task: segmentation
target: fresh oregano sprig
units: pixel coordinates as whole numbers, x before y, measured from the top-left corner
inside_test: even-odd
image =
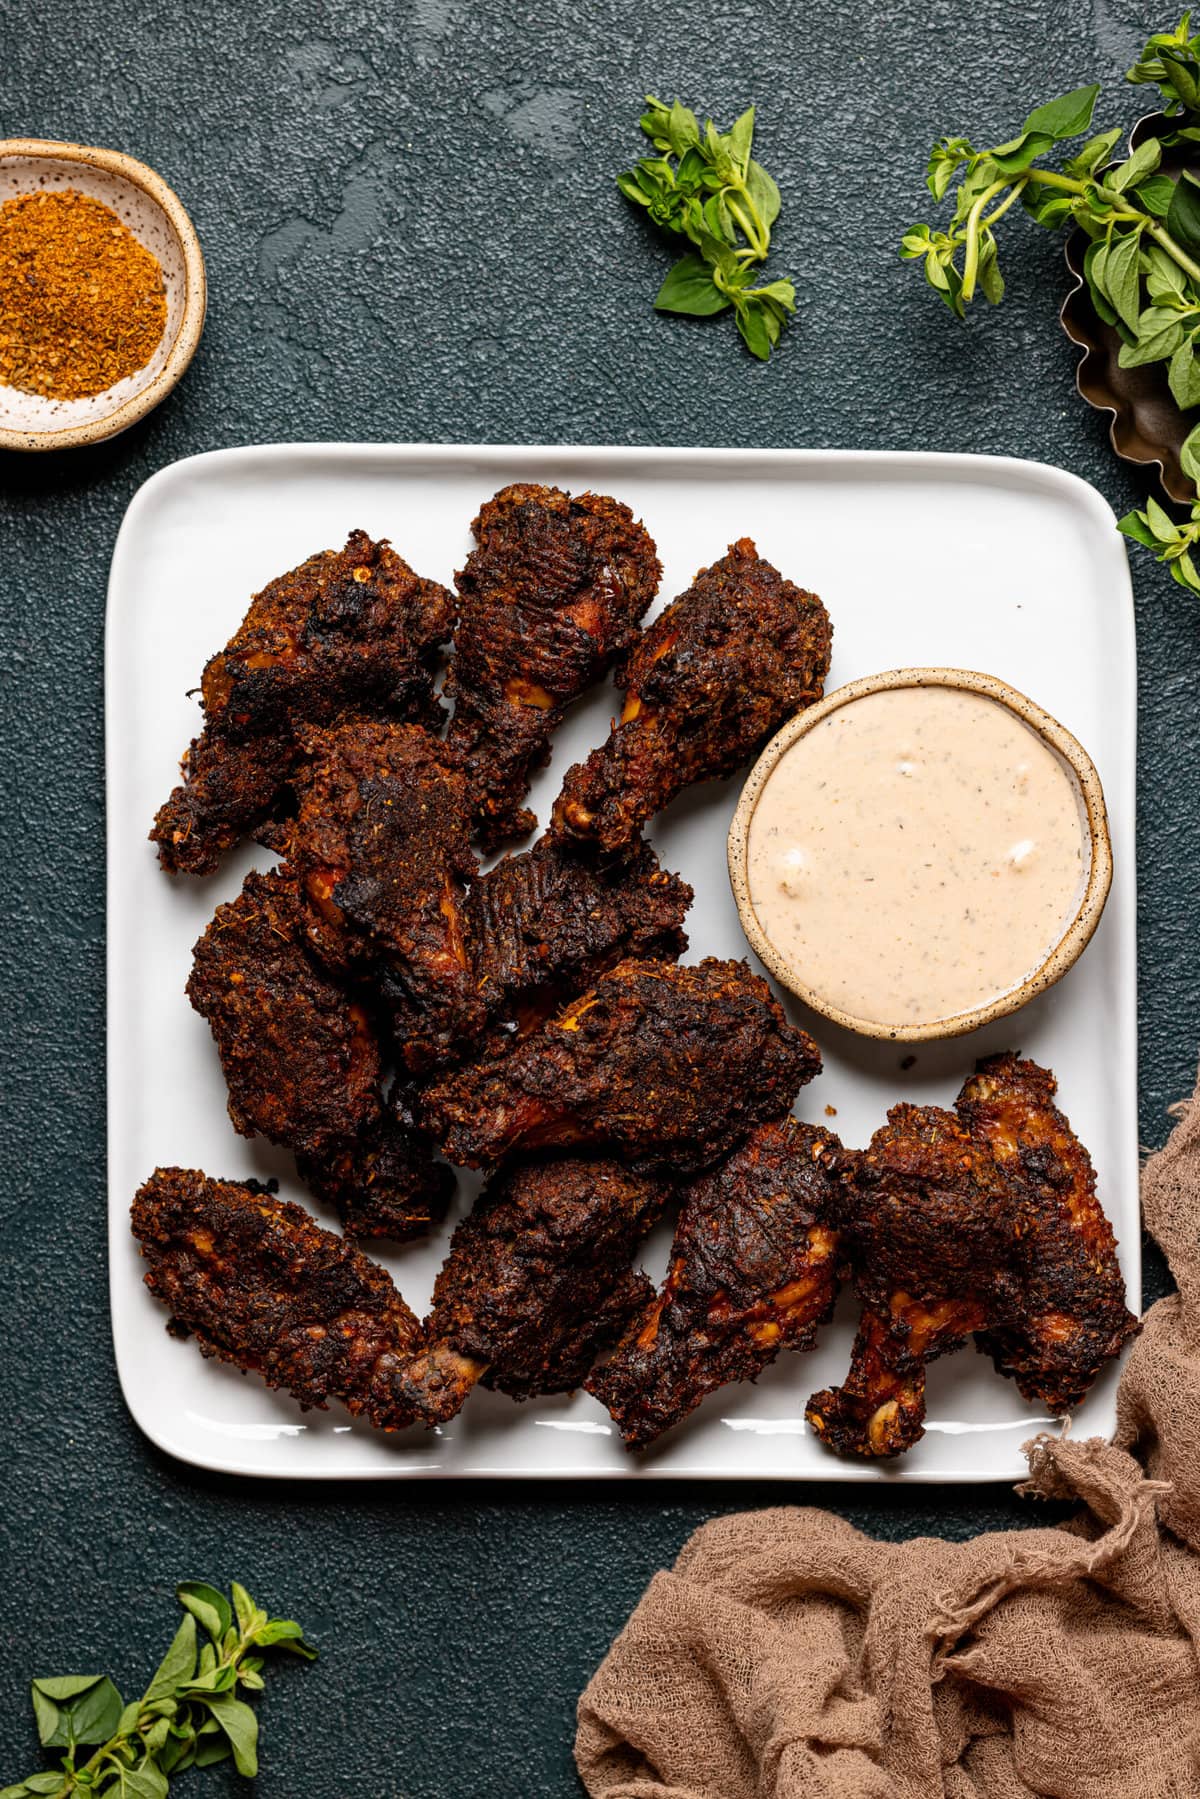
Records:
[[[658,155],[643,158],[616,178],[619,191],[645,210],[660,230],[694,245],[671,268],[654,302],[657,310],[707,317],[733,308],[744,343],[757,358],[766,361],[795,309],[795,288],[786,278],[754,285],[754,270],[768,259],[772,226],[780,210],[779,188],[764,167],[752,158],[755,108],[746,109],[726,135],[719,132],[709,118],[702,132],[696,114],[676,100],[670,107],[649,95],[640,124]]]
[[[89,1675],[34,1679],[31,1696],[41,1745],[66,1751],[58,1766],[0,1790],[0,1799],[67,1799],[71,1795],[87,1795],[89,1799],[165,1799],[172,1776],[192,1766],[204,1767],[233,1756],[239,1774],[252,1777],[257,1773],[258,1718],[237,1692],[263,1689],[264,1649],[279,1648],[312,1660],[316,1653],[294,1621],[270,1618],[237,1582],[231,1585],[231,1601],[207,1583],[187,1582],[175,1589],[185,1614],[166,1654],[142,1697],[126,1705],[108,1676]]]
[[[1187,14],[1175,31],[1154,34],[1126,78],[1159,86],[1167,116],[1184,122],[1142,142],[1127,158],[1111,164],[1122,131],[1115,127],[1091,136],[1057,168],[1042,159],[1089,130],[1100,86],[1085,86],[1032,111],[1013,140],[981,152],[963,137],[942,138],[933,148],[926,183],[938,202],[954,190],[954,211],[944,231],[917,224],[902,239],[901,257],[922,262],[927,281],[959,319],[978,292],[995,305],[1005,290],[998,263],[996,227],[1017,201],[1042,227],[1078,226],[1090,237],[1083,272],[1095,310],[1123,340],[1118,360],[1123,368],[1164,362],[1171,395],[1185,414],[1200,406],[1200,173],[1167,174],[1160,168],[1165,147],[1200,142],[1200,34],[1192,36]],[[1200,569],[1191,552],[1200,542],[1200,424],[1188,436],[1180,460],[1199,492],[1189,523],[1177,525],[1155,500],[1120,521],[1120,530],[1154,551],[1181,584],[1200,593]]]

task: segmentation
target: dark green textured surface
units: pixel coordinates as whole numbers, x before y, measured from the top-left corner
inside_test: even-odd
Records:
[[[136,1688],[172,1629],[174,1579],[240,1577],[270,1605],[296,1612],[326,1651],[315,1670],[286,1667],[266,1697],[262,1799],[572,1795],[571,1724],[576,1694],[646,1582],[704,1517],[765,1502],[826,1503],[879,1534],[967,1533],[1031,1517],[1006,1491],[486,1486],[285,1490],[195,1474],[150,1451],[125,1415],[111,1359],[104,1246],[102,643],[106,568],[124,506],[149,473],[187,453],[241,442],[323,438],[839,445],[996,451],[1058,463],[1087,478],[1121,511],[1141,489],[1073,390],[1074,353],[1054,321],[1065,281],[1057,242],[1014,220],[1004,308],[958,328],[893,250],[901,228],[926,212],[920,177],[929,140],[944,129],[1003,139],[1032,103],[1105,72],[1115,117],[1132,122],[1147,103],[1116,80],[1159,17],[1121,0],[900,4],[875,17],[842,3],[758,6],[718,0],[467,5],[466,0],[259,5],[0,0],[0,131],[109,144],[145,158],[176,186],[201,232],[211,281],[208,331],[186,383],[158,413],[112,446],[68,457],[0,459],[4,927],[0,934],[5,1154],[0,1215],[0,1783],[37,1765],[25,1701],[29,1675],[103,1666]],[[726,121],[752,97],[758,102],[761,154],[784,190],[778,265],[797,277],[800,317],[777,361],[762,369],[742,355],[729,326],[658,320],[648,305],[665,266],[663,249],[615,197],[610,178],[634,148],[639,94],[680,94]],[[1199,607],[1139,555],[1135,564],[1141,667],[1141,1119],[1145,1142],[1163,1140],[1166,1105],[1190,1086],[1200,1030],[1193,910],[1200,816],[1196,794]],[[882,583],[906,544],[870,543]],[[209,1774],[187,1790],[233,1793],[241,1783]]]

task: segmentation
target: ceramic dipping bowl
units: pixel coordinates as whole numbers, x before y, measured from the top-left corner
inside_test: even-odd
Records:
[[[150,167],[120,152],[46,140],[14,138],[0,141],[0,203],[34,191],[72,189],[90,195],[110,207],[141,243],[157,257],[163,269],[167,314],[163,336],[149,363],[101,394],[73,400],[58,400],[0,385],[0,448],[39,451],[77,447],[115,437],[157,406],[181,379],[199,343],[207,306],[203,257],[195,230],[175,192]]]
[[[995,677],[970,671],[942,668],[913,668],[885,672],[846,684],[788,722],[767,745],[747,779],[727,837],[729,875],[742,926],[755,954],[780,983],[817,1013],[848,1030],[867,1037],[902,1042],[920,1042],[959,1036],[1013,1013],[1060,980],[1083,952],[1097,927],[1107,899],[1112,877],[1112,852],[1103,792],[1097,769],[1079,742],[1054,718],[1020,692]],[[1079,796],[1081,819],[1091,846],[1090,867],[1076,909],[1042,962],[1015,987],[949,1017],[897,1024],[851,1015],[820,993],[816,970],[800,968],[779,951],[763,929],[750,898],[749,847],[751,824],[759,799],[780,760],[797,741],[836,710],[871,694],[900,687],[952,687],[980,695],[1009,709],[1043,741],[1072,775]]]

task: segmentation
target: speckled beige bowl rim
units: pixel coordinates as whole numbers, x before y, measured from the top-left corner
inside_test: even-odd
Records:
[[[84,164],[118,175],[143,191],[159,206],[179,241],[183,259],[186,287],[179,329],[161,372],[144,389],[98,419],[54,431],[28,431],[0,427],[0,448],[28,451],[44,451],[79,447],[117,435],[156,407],[176,385],[191,362],[200,341],[206,310],[206,277],[200,242],[187,212],[171,187],[151,167],[124,153],[70,142],[29,138],[0,139],[0,158],[18,156]]]
[[[777,980],[813,1011],[855,1034],[899,1042],[922,1042],[960,1036],[1020,1009],[1063,977],[1088,945],[1104,910],[1112,880],[1112,851],[1102,784],[1094,763],[1077,739],[1039,705],[997,677],[969,670],[932,667],[893,670],[851,681],[787,722],[769,743],[748,775],[729,830],[727,855],[730,881],[742,926],[755,953]],[[976,693],[1000,703],[1024,721],[1073,770],[1083,803],[1091,845],[1090,873],[1077,910],[1059,940],[1041,964],[1018,987],[975,1008],[944,1019],[916,1024],[892,1025],[850,1015],[809,986],[767,938],[754,911],[749,894],[748,853],[751,824],[761,793],[784,754],[829,714],[870,694],[906,687],[943,687]]]

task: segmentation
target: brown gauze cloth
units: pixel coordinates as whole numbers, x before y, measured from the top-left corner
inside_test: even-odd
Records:
[[[1027,1799],[1198,1799],[1200,1779],[1200,1085],[1165,1148],[1146,1163],[1141,1186],[1145,1221],[1167,1254],[1180,1290],[1151,1308],[1121,1380],[1116,1442],[1039,1439],[1027,1447],[1031,1473],[1020,1492],[1080,1504],[1065,1525],[988,1534],[960,1543],[924,1538],[893,1545],[874,1541],[825,1510],[784,1508],[723,1518],[698,1530],[671,1572],[658,1574],[580,1700],[576,1761],[592,1799]]]

